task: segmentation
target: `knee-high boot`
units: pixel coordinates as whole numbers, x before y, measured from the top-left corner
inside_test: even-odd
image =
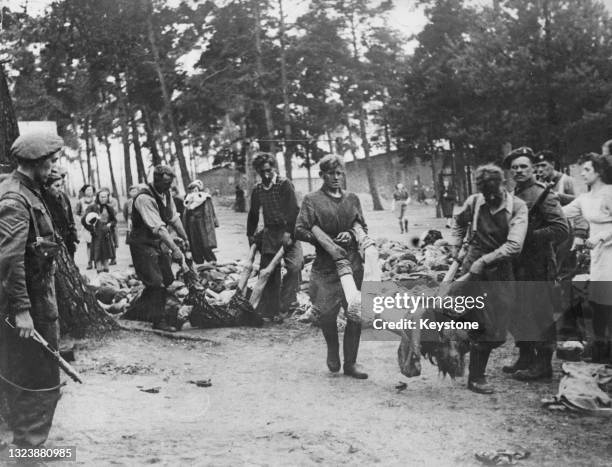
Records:
[[[341,367],[339,352],[339,339],[336,321],[332,323],[321,323],[321,327],[327,346],[327,365],[329,370],[335,373],[339,371]]]
[[[495,392],[492,386],[488,384],[485,376],[485,372],[491,350],[491,349],[472,346],[470,353],[468,384],[468,389],[474,392],[482,394],[491,394]]]
[[[348,320],[346,324],[343,343],[344,357],[344,374],[359,379],[367,379],[368,377],[367,373],[358,371],[356,367],[356,361],[359,347],[361,331],[361,324],[350,320]]]

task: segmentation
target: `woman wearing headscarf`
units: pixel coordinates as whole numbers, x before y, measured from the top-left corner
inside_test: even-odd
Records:
[[[87,210],[95,201],[94,195],[96,194],[93,186],[89,184],[85,184],[79,191],[79,199],[77,203],[75,212],[77,216],[82,217],[86,214]],[[83,232],[86,240],[88,263],[87,269],[89,270],[93,268],[93,254],[91,246],[92,242],[91,233],[86,228]]]
[[[589,298],[593,314],[593,330],[595,339],[592,352],[592,362],[597,363],[609,363],[611,358],[612,324],[612,187],[609,175],[610,169],[610,164],[606,157],[595,153],[588,153],[581,160],[582,169],[581,174],[588,187],[589,191],[580,195],[569,204],[563,207],[564,214],[570,218],[581,216],[589,223],[589,236],[585,243],[590,250]]]
[[[109,203],[110,191],[107,189],[101,189],[97,194],[94,203],[89,206],[85,214],[82,218],[82,224],[92,235],[92,255],[95,262],[97,272],[109,272],[109,262],[114,256],[114,248],[112,232],[117,220],[115,211]]]
[[[70,255],[74,259],[78,237],[70,200],[64,192],[64,183],[63,178],[59,171],[52,170],[52,171],[44,186],[43,196],[57,230],[64,242]]]
[[[194,261],[197,263],[202,263],[205,261],[214,262],[218,260],[212,250],[217,247],[217,242],[215,230],[219,225],[215,212],[213,203],[210,194],[204,191],[203,183],[199,180],[197,180],[188,185],[188,193],[184,201],[184,208],[183,221],[189,240]]]

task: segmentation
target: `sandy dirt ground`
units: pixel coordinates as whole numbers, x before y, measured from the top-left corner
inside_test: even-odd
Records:
[[[556,393],[560,363],[556,360],[554,382],[522,384],[504,376],[499,368],[513,357],[510,343],[494,352],[488,372],[499,392],[489,397],[468,392],[465,379],[442,379],[434,366],[424,362],[422,376],[408,380],[400,374],[396,360],[397,342],[362,341],[358,360],[371,377],[363,382],[327,372],[324,343],[319,329],[289,320],[281,325],[268,325],[260,329],[190,330],[207,341],[174,340],[150,334],[123,331],[100,339],[76,342],[77,367],[87,382],[83,385],[67,384],[59,404],[48,446],[76,446],[78,465],[356,465],[463,466],[480,465],[474,458],[475,452],[502,449],[527,449],[532,458],[518,462],[525,466],[603,466],[612,463],[612,420],[555,412],[541,408],[540,398]],[[218,231],[220,260],[238,259],[247,248],[244,230],[246,216],[218,206],[221,227]],[[373,237],[402,238],[392,212],[366,212]],[[431,227],[446,232],[441,219],[433,219],[433,207],[411,207],[412,230],[406,239]],[[126,269],[130,263],[126,247],[120,247],[118,269]],[[198,387],[188,381],[211,378],[212,387]],[[407,388],[400,392],[394,388],[400,380],[407,383]],[[78,262],[84,266],[84,252],[79,251]],[[141,391],[159,387],[157,394]]]

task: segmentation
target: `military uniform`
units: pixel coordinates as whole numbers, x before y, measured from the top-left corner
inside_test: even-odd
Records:
[[[13,432],[13,442],[19,447],[35,447],[43,444],[48,436],[59,395],[59,385],[60,381],[58,364],[43,350],[42,346],[31,339],[20,338],[16,332],[4,322],[7,317],[12,322],[16,314],[27,311],[31,315],[35,328],[54,348],[58,347],[59,335],[58,312],[55,291],[55,255],[58,238],[55,232],[50,214],[43,200],[38,183],[16,170],[0,186],[0,250],[2,265],[4,290],[7,306],[3,309],[0,327],[0,372],[4,378],[21,387],[17,388],[5,382],[4,387],[8,397],[9,411],[9,426]],[[21,145],[28,138],[20,138],[13,144],[13,154],[20,148],[28,151],[19,154],[23,158],[38,159],[61,149],[62,140],[56,137],[48,137],[43,143]]]
[[[546,188],[544,184],[533,180],[515,186],[515,195],[526,202],[529,210],[529,227],[522,254],[514,260],[513,268],[517,281],[522,281],[518,291],[519,295],[517,311],[509,329],[514,337],[517,345],[532,365],[538,364],[548,375],[551,371],[550,364],[556,340],[556,333],[553,313],[554,295],[553,282],[556,278],[557,272],[556,255],[554,245],[563,242],[569,234],[569,226],[561,208],[557,195],[549,192],[543,200],[539,201]],[[522,375],[515,375],[521,380]],[[505,370],[511,370],[510,366]]]

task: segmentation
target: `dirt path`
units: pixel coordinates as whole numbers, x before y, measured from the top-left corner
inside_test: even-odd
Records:
[[[253,329],[196,331],[215,343],[176,341],[150,335],[125,332],[78,350],[79,367],[86,379],[85,386],[68,385],[60,402],[50,442],[56,445],[77,445],[78,460],[86,465],[137,465],[155,463],[166,465],[303,465],[308,464],[475,465],[474,451],[519,447],[532,451],[532,459],[520,463],[526,466],[609,465],[612,443],[609,437],[611,421],[549,412],[540,408],[540,398],[555,391],[556,383],[525,385],[503,377],[498,369],[511,352],[509,345],[495,354],[490,366],[492,381],[500,390],[494,397],[475,395],[465,389],[465,379],[440,379],[435,368],[425,362],[423,376],[408,380],[400,375],[395,358],[396,342],[362,342],[360,361],[370,374],[370,380],[358,381],[330,373],[325,369],[323,341],[316,329],[288,323],[282,326]],[[212,378],[212,387],[202,389],[186,381]],[[408,382],[407,390],[399,393],[394,387],[399,380]],[[159,386],[157,395],[139,391]]]
[[[519,466],[609,465],[612,454],[611,421],[542,410],[539,399],[557,391],[558,375],[552,384],[523,384],[504,377],[499,368],[512,357],[510,344],[494,352],[489,373],[499,392],[492,397],[473,394],[465,389],[465,379],[441,379],[432,365],[423,363],[423,375],[409,380],[400,375],[396,361],[397,342],[362,342],[359,361],[371,376],[366,382],[330,374],[325,367],[324,344],[318,329],[290,322],[258,329],[192,330],[211,342],[183,341],[124,331],[100,341],[79,343],[76,365],[87,381],[82,387],[69,383],[59,404],[49,445],[76,445],[80,465],[266,465],[357,464],[461,466],[479,465],[473,455],[478,451],[520,447],[532,451],[532,457]],[[236,259],[247,249],[244,234],[245,216],[219,207],[221,227],[218,232],[221,259]],[[401,238],[390,211],[366,214],[374,237]],[[412,208],[412,235],[430,227],[443,228],[443,221],[429,218],[432,208]],[[127,268],[130,261],[126,247],[120,247],[118,269]],[[186,381],[211,378],[213,387],[201,388]],[[395,386],[399,380],[408,382],[407,389],[398,393]],[[153,394],[139,390],[160,387],[159,393]],[[84,261],[82,250],[76,260]]]

